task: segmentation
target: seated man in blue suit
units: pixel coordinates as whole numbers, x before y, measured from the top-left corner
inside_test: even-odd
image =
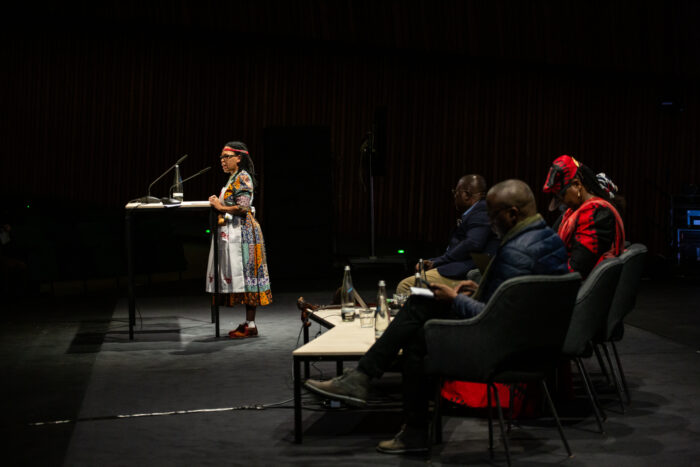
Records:
[[[452,288],[443,284],[430,284],[435,297],[412,296],[381,336],[359,361],[356,369],[349,369],[343,375],[327,381],[307,380],[305,386],[313,392],[354,405],[365,405],[371,379],[380,377],[395,361],[399,351],[403,348],[402,363],[405,425],[394,439],[380,442],[376,450],[389,454],[417,453],[427,451],[428,421],[428,383],[423,372],[423,360],[427,352],[423,328],[424,323],[430,319],[459,319],[470,318],[480,314],[500,284],[513,277],[532,274],[562,274],[568,272],[566,248],[557,233],[547,226],[543,218],[537,213],[534,195],[528,186],[520,180],[507,180],[492,187],[487,194],[488,216],[492,227],[500,239],[500,244],[479,285],[471,281],[462,281]]]
[[[431,283],[438,283],[453,287],[466,278],[468,271],[476,267],[471,257],[471,252],[494,254],[498,243],[490,227],[485,200],[487,188],[484,178],[480,175],[471,174],[461,177],[456,187],[453,191],[456,210],[461,214],[457,227],[452,233],[445,253],[441,256],[424,261],[427,281]],[[406,295],[410,294],[410,287],[414,285],[414,277],[409,277],[402,280],[397,287],[396,293]]]

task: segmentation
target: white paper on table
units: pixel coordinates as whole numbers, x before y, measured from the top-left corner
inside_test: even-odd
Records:
[[[425,288],[416,287],[412,287],[410,288],[411,292],[411,295],[425,296],[428,297],[434,297],[434,293],[430,290]]]

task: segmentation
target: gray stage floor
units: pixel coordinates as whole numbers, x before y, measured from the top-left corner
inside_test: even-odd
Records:
[[[277,293],[274,304],[258,313],[259,338],[239,341],[214,337],[206,296],[160,296],[140,299],[136,341],[128,342],[125,299],[109,302],[96,297],[55,305],[55,309],[9,320],[2,333],[3,362],[11,396],[6,399],[5,437],[15,446],[10,456],[17,464],[82,466],[111,465],[423,465],[426,458],[386,456],[373,451],[377,441],[393,436],[401,420],[396,401],[383,403],[375,410],[323,410],[314,396],[304,395],[304,445],[293,444],[292,377],[291,351],[300,343],[300,320],[294,303],[298,295]],[[700,465],[699,362],[697,324],[698,287],[690,286],[671,287],[646,284],[642,291],[638,310],[632,315],[619,348],[634,400],[623,416],[611,394],[604,397],[608,416],[605,435],[596,434],[594,418],[567,417],[565,430],[576,457],[567,458],[555,429],[546,423],[527,423],[512,432],[512,449],[515,465],[630,466],[665,464],[671,466]],[[490,465],[487,449],[488,435],[484,418],[445,418],[444,443],[434,449],[432,465]],[[222,310],[222,335],[241,320],[243,311],[239,308]],[[681,333],[670,332],[656,321],[673,320],[688,320]],[[378,387],[378,393],[390,398],[398,380],[392,375]],[[306,294],[309,301],[326,302],[329,294]],[[315,367],[314,374],[332,375],[334,366]],[[504,456],[498,444],[495,464],[506,465]],[[639,327],[645,323],[664,332]],[[69,423],[33,425],[63,420]],[[672,293],[676,301],[662,299]],[[673,302],[660,311],[659,306]]]

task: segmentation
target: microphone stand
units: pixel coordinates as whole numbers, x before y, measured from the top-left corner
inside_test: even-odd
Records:
[[[377,260],[375,249],[375,206],[374,185],[373,162],[373,158],[375,151],[374,131],[375,129],[373,124],[372,131],[368,132],[367,138],[362,146],[362,150],[368,155],[369,181],[369,204],[370,226],[370,251],[369,260]]]
[[[138,202],[144,204],[151,204],[160,203],[161,199],[151,196],[151,190],[152,186],[165,176],[168,173],[177,165],[178,165],[188,157],[186,153],[174,164],[149,185],[148,192],[147,196],[134,200],[134,202]]]

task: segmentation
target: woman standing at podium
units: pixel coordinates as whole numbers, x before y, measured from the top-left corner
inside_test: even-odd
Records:
[[[224,147],[220,156],[222,170],[230,175],[219,196],[213,195],[208,199],[210,203],[219,213],[219,225],[217,235],[219,259],[219,291],[227,296],[226,303],[229,307],[239,303],[246,305],[246,321],[228,333],[231,338],[257,337],[258,333],[255,321],[257,307],[268,305],[272,300],[263,236],[261,229],[254,215],[253,194],[256,183],[254,166],[246,145],[241,142],[229,142]],[[215,275],[212,243],[209,256],[206,291],[214,294],[214,281]]]

